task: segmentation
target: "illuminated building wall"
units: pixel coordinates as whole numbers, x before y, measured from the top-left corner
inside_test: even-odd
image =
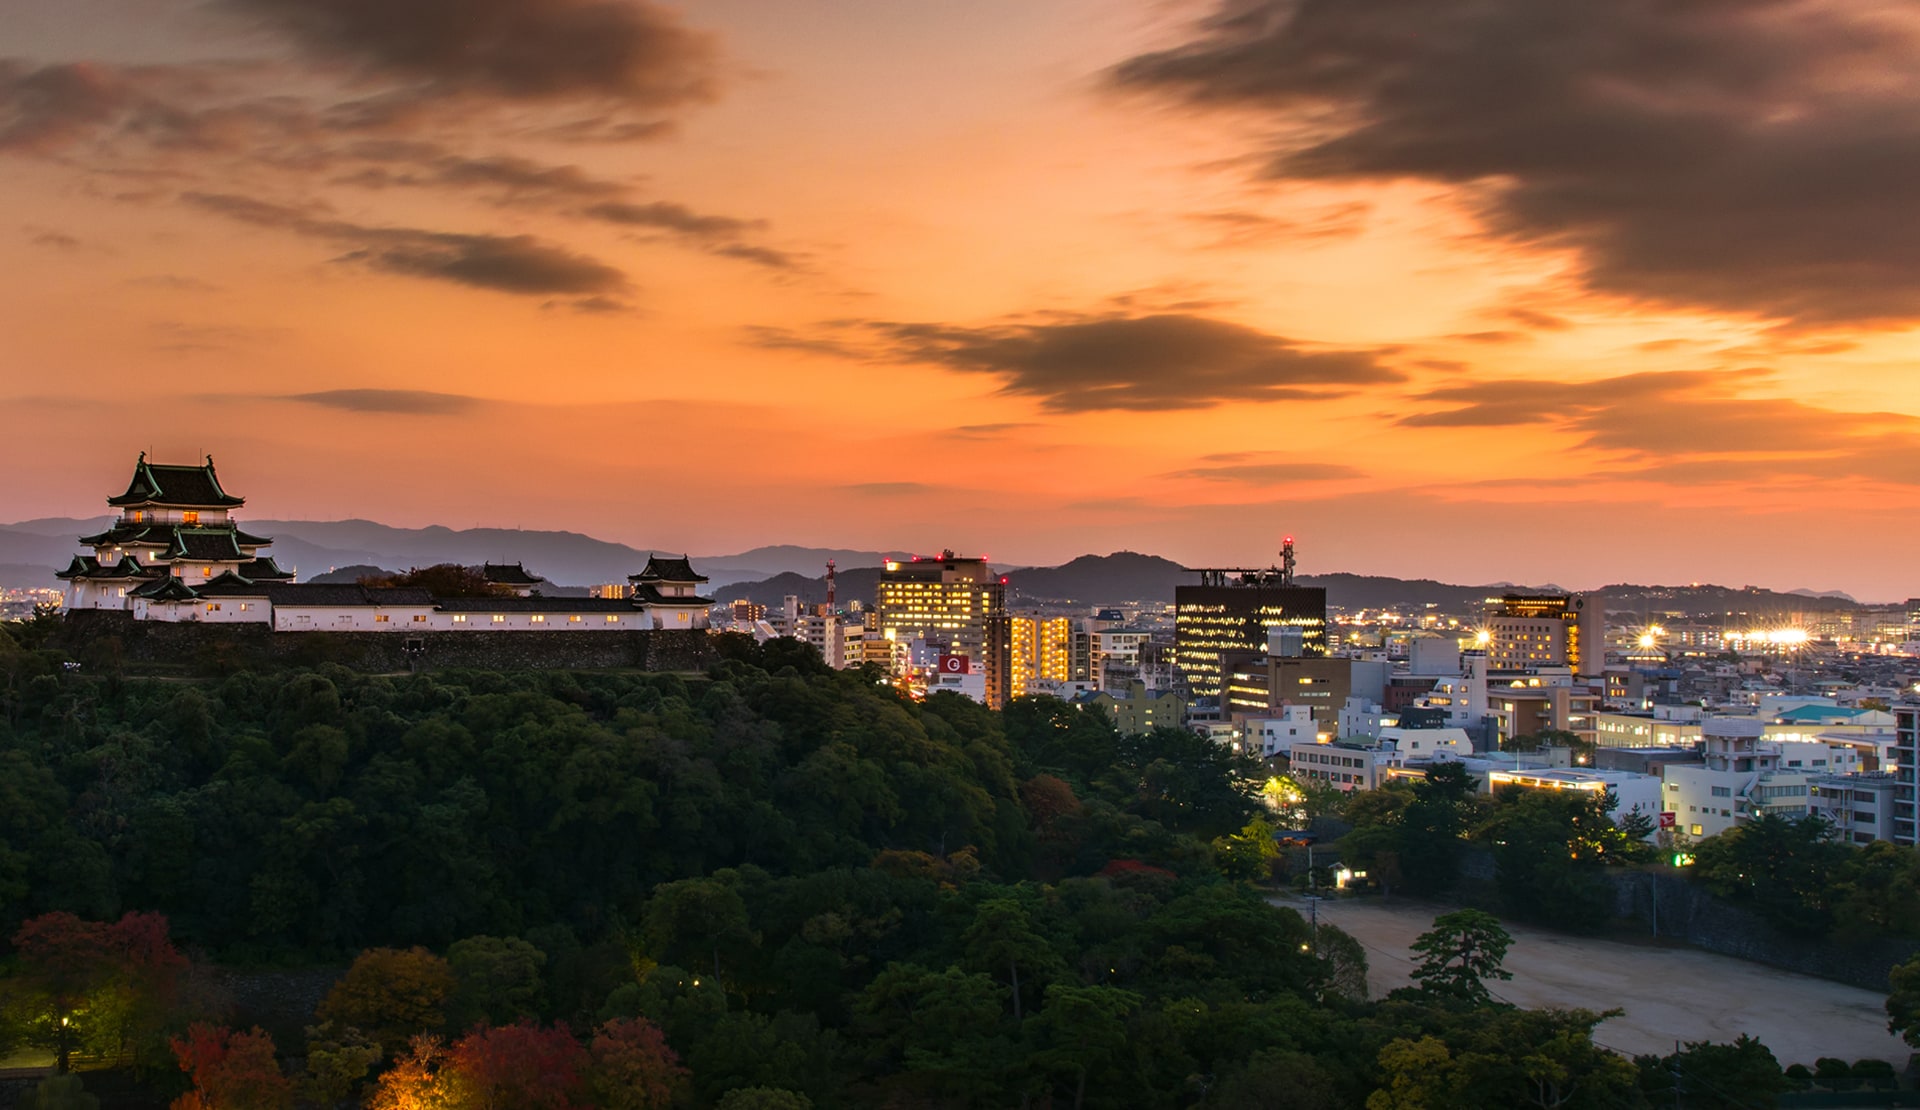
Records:
[[[885,638],[903,643],[922,640],[946,654],[966,655],[985,671],[988,705],[1001,708],[1009,695],[1012,675],[1011,622],[1005,607],[1006,581],[992,573],[983,559],[956,556],[949,550],[938,556],[888,562],[875,587],[875,627]]]
[[[1030,616],[1010,617],[1010,656],[1011,678],[1009,696],[1021,696],[1029,692],[1030,683],[1037,680],[1065,683],[1073,679],[1072,654],[1073,621],[1069,617],[1045,618]]]
[[[1025,695],[1034,676],[1040,622],[1037,618],[1017,616],[1010,618],[1010,659],[1011,685],[1014,696]]]
[[[1493,670],[1523,670],[1532,668],[1565,666],[1582,675],[1603,673],[1605,621],[1602,599],[1570,595],[1508,595],[1489,601],[1484,626],[1488,667]]]
[[[1301,630],[1304,657],[1325,657],[1327,640],[1326,590],[1318,587],[1247,585],[1176,586],[1175,641],[1176,664],[1186,673],[1195,697],[1218,697],[1223,686],[1223,657],[1233,652],[1267,653],[1270,628],[1294,626]]]

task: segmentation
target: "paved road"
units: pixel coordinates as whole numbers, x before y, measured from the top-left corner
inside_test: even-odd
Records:
[[[1743,1032],[1758,1037],[1784,1065],[1829,1056],[1845,1059],[1879,1058],[1904,1068],[1911,1050],[1885,1027],[1884,995],[1689,948],[1652,947],[1568,936],[1508,923],[1514,942],[1503,965],[1514,978],[1490,985],[1499,998],[1527,1008],[1623,1009],[1625,1014],[1602,1023],[1594,1039],[1626,1054],[1673,1052],[1675,1040],[1728,1042]],[[1368,900],[1321,901],[1318,916],[1355,936],[1367,948],[1370,990],[1376,997],[1410,982],[1410,944],[1449,908],[1397,899],[1390,903]],[[1303,900],[1276,896],[1275,903],[1308,912]]]

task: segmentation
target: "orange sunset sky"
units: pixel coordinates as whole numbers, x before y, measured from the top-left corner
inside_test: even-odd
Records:
[[[252,517],[568,529],[648,547],[717,554],[767,543],[966,550],[1030,564],[1129,547],[1200,565],[1270,561],[1283,533],[1299,537],[1302,569],[1591,586],[1628,580],[1839,589],[1880,601],[1920,594],[1909,553],[1919,544],[1920,21],[1910,3],[1622,0],[712,0],[679,8],[628,0],[6,0],[0,6],[0,438],[0,519],[94,515],[123,485],[136,452],[175,462],[211,453]]]

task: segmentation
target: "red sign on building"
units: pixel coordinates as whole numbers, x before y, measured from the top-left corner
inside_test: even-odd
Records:
[[[1677,827],[1677,813],[1672,811],[1664,811],[1659,814],[1658,824],[1660,828],[1673,828]]]
[[[970,660],[968,656],[960,655],[939,655],[938,660],[938,669],[941,674],[950,675],[963,675],[970,673]]]

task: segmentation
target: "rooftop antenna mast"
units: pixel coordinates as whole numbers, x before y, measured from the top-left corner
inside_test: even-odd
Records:
[[[828,614],[833,614],[836,610],[836,565],[834,559],[829,559],[826,563],[827,572],[826,577],[827,604]]]
[[[1283,541],[1283,546],[1280,553],[1282,560],[1280,585],[1284,587],[1290,587],[1294,585],[1295,571],[1295,558],[1294,539],[1290,536],[1286,536]]]

